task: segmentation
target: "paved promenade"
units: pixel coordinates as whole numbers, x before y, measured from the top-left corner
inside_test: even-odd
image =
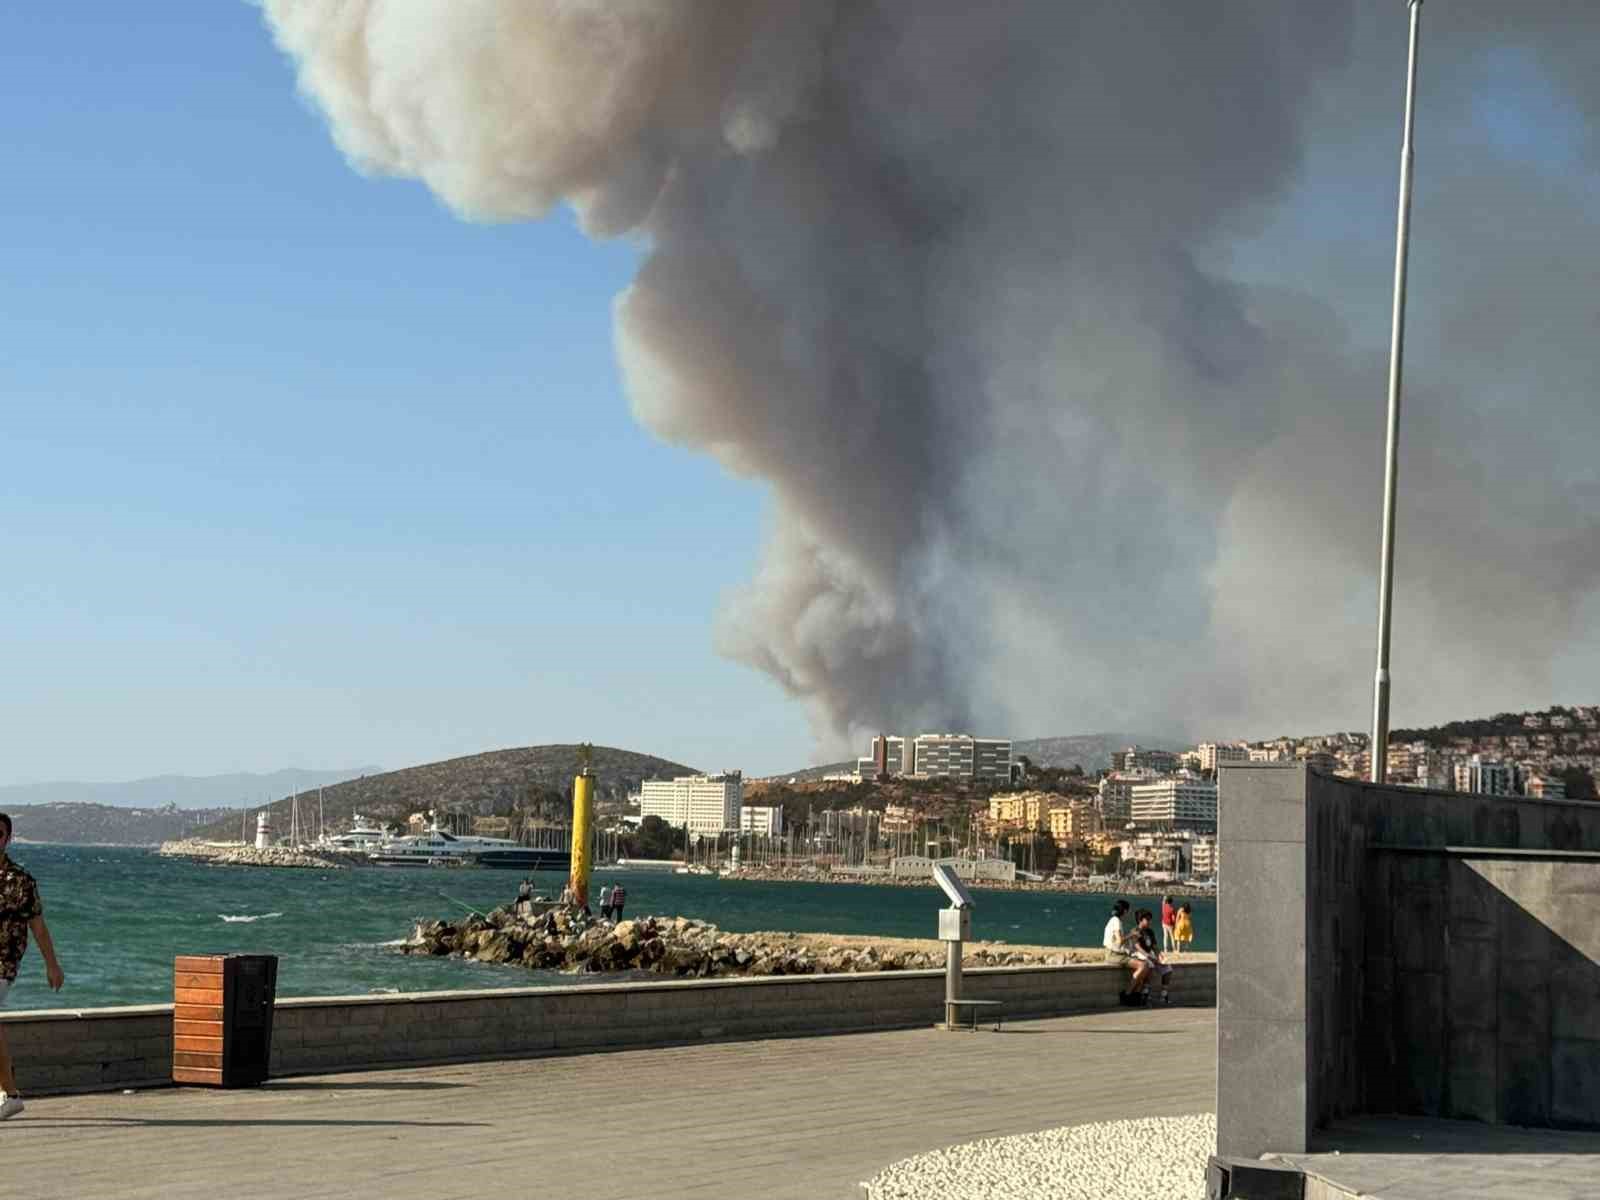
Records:
[[[626,1051],[510,1062],[284,1079],[248,1092],[183,1089],[43,1098],[0,1128],[6,1200],[119,1198],[175,1200],[373,1196],[435,1200],[558,1195],[576,1200],[858,1198],[858,1184],[894,1160],[950,1144],[1095,1120],[1208,1111],[1214,1106],[1215,1009],[1177,1009],[1097,1014],[1007,1025],[1001,1032],[946,1033],[932,1029]]]

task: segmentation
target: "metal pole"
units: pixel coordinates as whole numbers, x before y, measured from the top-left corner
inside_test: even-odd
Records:
[[[947,947],[946,990],[946,1030],[954,1030],[954,1002],[960,999],[963,949],[963,943],[959,941],[948,941]]]
[[[1385,782],[1389,725],[1391,624],[1397,464],[1404,344],[1404,325],[1412,193],[1414,113],[1422,0],[1409,0],[1409,52],[1397,232],[1386,448],[1386,464],[1380,582],[1378,644],[1370,773],[1372,783]]]

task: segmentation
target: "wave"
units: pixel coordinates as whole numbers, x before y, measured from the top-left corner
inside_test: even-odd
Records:
[[[284,914],[280,912],[271,912],[263,914],[244,915],[217,914],[220,920],[227,923],[251,923],[264,919],[281,918]]]

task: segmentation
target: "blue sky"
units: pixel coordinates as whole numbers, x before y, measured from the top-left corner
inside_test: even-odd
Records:
[[[419,184],[361,178],[341,158],[249,4],[221,3],[146,7],[71,2],[11,12],[0,47],[0,104],[6,144],[0,229],[0,510],[5,688],[0,704],[0,782],[365,764],[394,767],[507,745],[592,739],[708,766],[780,771],[810,757],[805,715],[766,680],[714,655],[711,627],[723,591],[746,573],[761,537],[761,491],[647,435],[632,421],[613,363],[609,303],[633,273],[638,247],[588,242],[564,213],[536,225],[480,226],[455,221]]]

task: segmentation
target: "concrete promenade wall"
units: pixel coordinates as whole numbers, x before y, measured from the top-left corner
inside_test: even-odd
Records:
[[[1253,765],[1223,768],[1219,806],[1228,885],[1218,904],[1218,952],[1227,967],[1219,982],[1219,1151],[1239,1157],[1304,1150],[1312,1131],[1340,1117],[1371,1113],[1469,1118],[1505,1124],[1600,1128],[1600,921],[1600,804],[1433,792],[1327,777],[1300,766]]]
[[[933,1024],[943,1016],[944,977],[942,970],[888,973],[595,984],[507,990],[279,999],[275,1009],[271,1071],[277,1076],[407,1065],[514,1058],[695,1042],[891,1029]],[[170,1083],[172,1052],[171,1005],[0,1013],[0,1022],[16,1061],[19,1084],[26,1093],[105,1090]],[[964,972],[965,997],[1002,1000],[1005,1018],[1050,1016],[1113,1009],[1126,972],[1113,966],[1075,965],[1059,967],[982,968]],[[1211,1006],[1217,1001],[1214,961],[1179,962],[1174,973],[1174,1000],[1186,1006]]]

